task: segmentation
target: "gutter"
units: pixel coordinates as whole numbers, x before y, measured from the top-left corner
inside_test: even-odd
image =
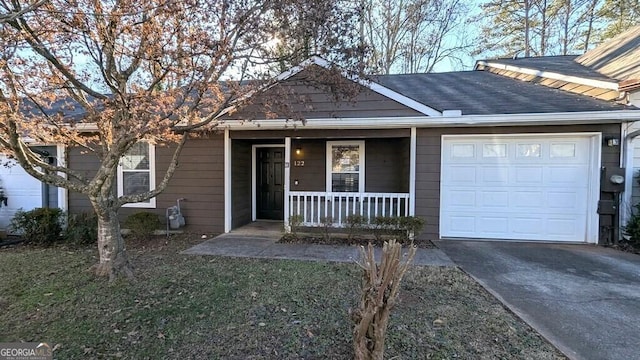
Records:
[[[295,129],[376,129],[422,127],[426,128],[433,127],[497,126],[557,125],[566,125],[600,123],[619,123],[640,120],[640,111],[632,110],[619,110],[615,111],[576,112],[572,113],[542,113],[487,115],[465,115],[442,117],[429,117],[425,116],[413,117],[356,118],[336,118],[308,119],[303,123],[285,119],[255,120],[251,121],[239,120],[225,120],[221,122],[220,127],[232,130],[272,130]]]
[[[277,119],[247,120],[236,119],[226,120],[220,120],[219,128],[237,131],[248,130],[322,129],[390,129],[418,127],[422,128],[437,127],[502,126],[557,125],[570,125],[600,123],[616,123],[640,121],[640,110],[627,110],[576,112],[544,113],[473,115],[462,115],[459,110],[444,110],[442,116],[432,117],[428,116],[359,118],[330,118],[308,119],[304,122],[281,118]],[[94,132],[98,130],[97,126],[93,123],[83,123],[75,126],[81,132]]]
[[[630,79],[628,80],[622,81],[619,86],[619,90],[622,91],[627,92],[631,92],[640,89],[640,79]]]

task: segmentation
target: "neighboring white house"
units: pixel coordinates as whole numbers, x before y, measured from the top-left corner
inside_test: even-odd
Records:
[[[31,210],[38,207],[65,208],[65,201],[62,201],[63,190],[43,183],[29,175],[16,161],[3,154],[0,154],[0,185],[3,195],[6,199],[6,205],[4,201],[0,201],[0,229],[10,233],[9,225],[16,212],[20,209],[27,210]],[[59,156],[57,146],[39,146],[34,148],[45,158],[55,164]]]

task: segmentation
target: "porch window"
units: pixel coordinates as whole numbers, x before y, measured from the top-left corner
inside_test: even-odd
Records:
[[[139,142],[132,147],[121,159],[118,168],[118,196],[138,194],[149,191],[155,188],[155,149],[154,145],[143,142]],[[139,203],[124,204],[125,207],[156,208],[155,197]]]
[[[364,192],[364,141],[327,141],[327,191],[334,192]]]

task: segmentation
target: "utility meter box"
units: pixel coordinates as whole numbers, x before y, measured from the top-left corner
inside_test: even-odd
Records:
[[[615,167],[607,167],[603,169],[602,173],[601,186],[601,191],[606,192],[619,193],[624,191],[625,183],[625,168]]]
[[[615,201],[611,200],[600,200],[598,203],[598,214],[603,215],[615,215],[617,210],[617,207]]]

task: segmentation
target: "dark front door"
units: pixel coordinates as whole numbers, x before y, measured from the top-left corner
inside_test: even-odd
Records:
[[[257,193],[256,206],[256,215],[258,219],[262,219],[283,220],[284,212],[284,148],[257,148],[256,152],[257,164],[256,195]]]

